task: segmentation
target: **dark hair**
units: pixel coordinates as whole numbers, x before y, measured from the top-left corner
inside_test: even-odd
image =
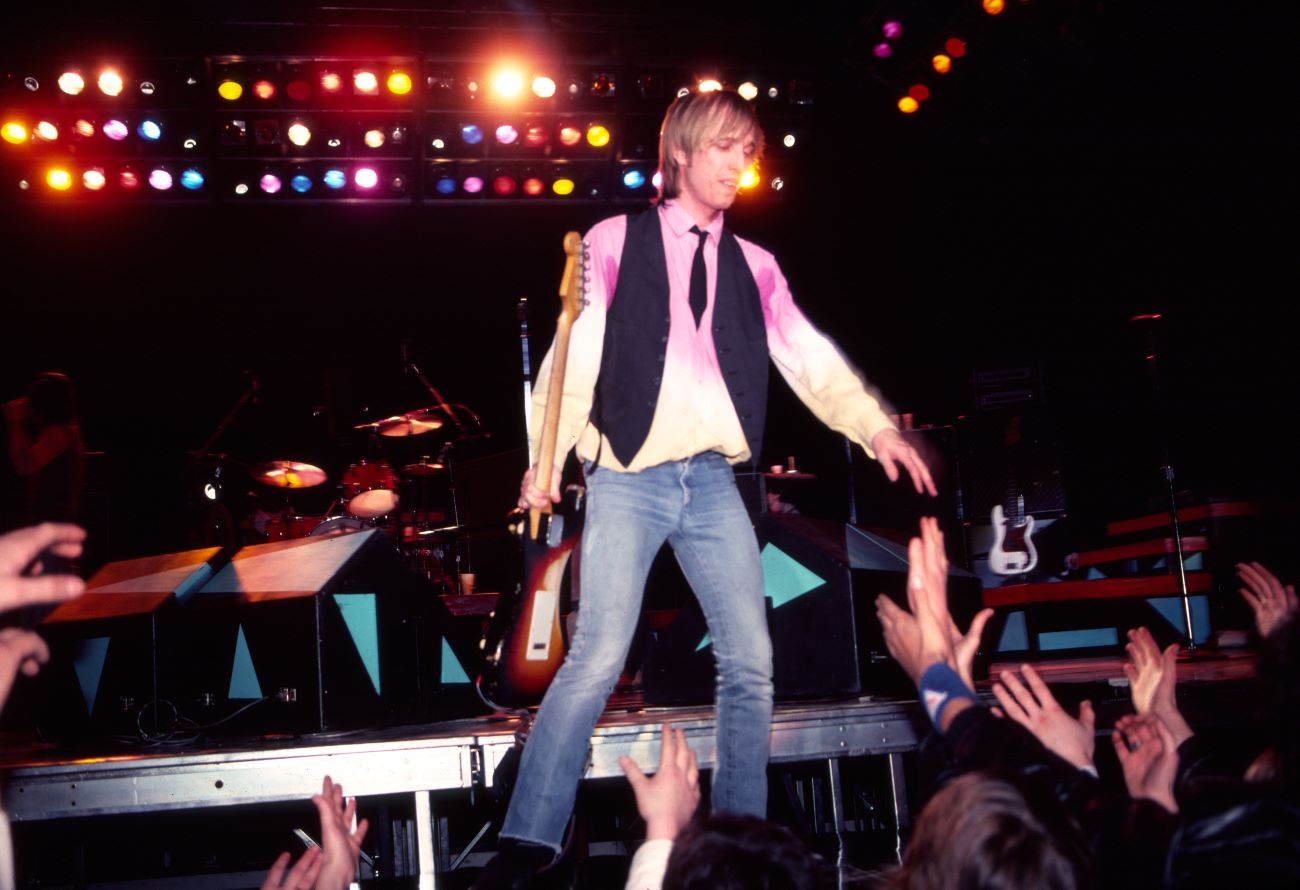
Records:
[[[1072,890],[1090,886],[1091,855],[1080,830],[1058,801],[1032,787],[1016,773],[995,771],[976,771],[962,775],[936,794],[922,811],[901,866],[888,886],[896,890],[1016,890],[1033,887],[1042,890]]]
[[[675,840],[662,883],[663,890],[815,890],[823,870],[822,861],[806,847],[798,837],[785,827],[750,816],[718,814],[691,823]]]
[[[32,416],[42,426],[69,424],[77,420],[78,413],[74,388],[69,378],[60,372],[47,371],[34,375],[28,386],[28,396],[30,400]]]

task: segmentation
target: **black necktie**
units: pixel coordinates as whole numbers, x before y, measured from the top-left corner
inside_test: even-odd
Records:
[[[704,257],[704,248],[707,232],[702,230],[697,226],[692,226],[690,231],[699,236],[699,243],[692,262],[689,291],[689,304],[692,311],[698,328],[707,303],[707,280]]]

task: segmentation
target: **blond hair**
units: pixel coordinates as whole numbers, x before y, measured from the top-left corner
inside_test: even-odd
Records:
[[[676,198],[680,191],[680,165],[674,156],[678,150],[689,156],[709,142],[722,138],[740,138],[752,136],[755,145],[754,160],[761,158],[764,142],[764,136],[752,104],[733,91],[716,90],[707,92],[692,92],[678,97],[668,108],[661,128],[659,152],[659,166],[662,179],[658,201]]]

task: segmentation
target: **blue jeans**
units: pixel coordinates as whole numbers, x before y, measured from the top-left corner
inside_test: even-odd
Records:
[[[754,532],[736,487],[732,470],[719,453],[704,453],[630,474],[598,468],[588,474],[586,512],[579,565],[581,600],[577,629],[568,655],[545,696],[524,750],[518,780],[500,835],[559,848],[579,782],[587,767],[590,735],[623,668],[639,616],[646,579],[655,556],[666,540],[670,545],[706,616],[717,665],[716,763],[712,783],[713,811],[765,816],[767,800],[766,770],[772,709],[772,661],[760,558]]]

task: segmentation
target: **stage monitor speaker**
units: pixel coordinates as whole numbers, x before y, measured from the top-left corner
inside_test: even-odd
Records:
[[[228,562],[232,552],[215,547],[105,564],[88,582],[85,595],[60,605],[44,618],[39,629],[51,649],[51,659],[40,675],[36,725],[44,738],[62,741],[101,736],[131,736],[157,731],[159,714],[153,706],[159,693],[158,654],[175,642],[181,604]]]
[[[373,529],[333,537],[307,538],[246,547],[196,593],[187,611],[188,647],[160,671],[164,690],[182,712],[209,732],[227,734],[304,733],[387,726],[427,719],[428,709],[443,675],[443,659],[453,657],[439,633],[448,618],[429,581],[410,570],[390,538],[381,530]]]
[[[915,694],[908,681],[886,652],[875,613],[874,598],[881,592],[906,605],[907,546],[851,525],[784,514],[766,514],[757,525],[773,649],[775,695],[778,700],[853,696],[863,694]],[[673,621],[653,636],[642,671],[644,697],[649,704],[705,703],[713,699],[716,670],[707,627],[697,603],[693,600],[679,610]],[[980,582],[959,567],[950,569],[949,596],[955,619],[963,626],[980,607]]]

